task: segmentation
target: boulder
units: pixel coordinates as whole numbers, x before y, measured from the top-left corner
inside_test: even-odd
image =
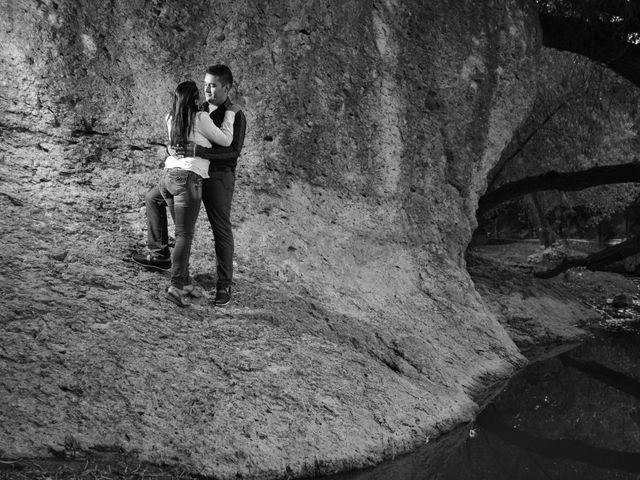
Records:
[[[612,307],[622,308],[629,307],[634,305],[634,301],[632,296],[628,294],[622,293],[624,294],[618,294],[613,297],[612,302]]]
[[[5,5],[0,22],[0,63],[2,143],[3,279],[0,396],[0,457],[42,457],[73,443],[74,449],[115,448],[138,453],[142,460],[181,465],[190,471],[219,478],[265,478],[322,473],[368,466],[412,449],[472,418],[525,360],[500,325],[482,303],[465,268],[463,254],[475,227],[475,210],[490,168],[531,106],[540,36],[533,2],[422,1],[228,2],[45,0],[37,3],[15,0]],[[221,312],[208,303],[181,311],[161,298],[168,279],[139,269],[125,260],[145,244],[144,191],[156,182],[164,159],[163,121],[174,86],[186,77],[201,81],[207,64],[227,63],[236,75],[232,96],[248,117],[247,137],[238,169],[233,212],[236,247],[235,305]],[[200,285],[212,287],[215,257],[205,214],[200,217],[192,255],[192,269]]]

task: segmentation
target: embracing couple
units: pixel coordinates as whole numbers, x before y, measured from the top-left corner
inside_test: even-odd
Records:
[[[171,271],[171,283],[166,292],[166,298],[182,307],[190,305],[192,297],[204,296],[204,292],[192,282],[189,272],[189,260],[200,203],[204,204],[214,238],[217,267],[215,306],[225,306],[231,301],[234,243],[230,217],[237,160],[243,145],[247,121],[242,111],[232,103],[228,95],[233,83],[232,73],[226,65],[215,65],[207,68],[204,80],[205,103],[200,103],[198,86],[192,81],[181,82],[176,88],[170,112],[165,118],[169,139],[168,155],[160,182],[145,195],[147,222],[147,245],[150,253],[132,255],[135,262],[146,267]],[[169,249],[166,207],[168,207],[175,226],[175,245],[172,254]]]

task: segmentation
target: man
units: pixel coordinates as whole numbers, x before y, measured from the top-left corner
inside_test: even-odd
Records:
[[[168,147],[169,154],[197,156],[210,160],[209,178],[203,180],[203,192],[202,199],[214,237],[217,266],[216,294],[214,303],[217,307],[227,305],[231,300],[231,287],[233,279],[233,260],[234,242],[230,218],[233,193],[235,185],[235,171],[239,155],[243,146],[246,127],[246,118],[241,110],[235,114],[233,141],[229,147],[214,146],[208,149],[192,143],[186,146]],[[147,238],[148,254],[134,254],[132,258],[137,264],[166,271],[171,268],[171,257],[168,244],[168,237],[166,205],[158,188],[154,187],[145,196],[147,219]],[[204,90],[206,102],[202,105],[201,109],[209,112],[214,123],[220,127],[224,118],[224,113],[232,104],[228,95],[233,83],[232,73],[227,66],[218,64],[208,67],[204,80]]]

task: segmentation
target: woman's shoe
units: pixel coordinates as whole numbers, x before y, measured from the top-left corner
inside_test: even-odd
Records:
[[[164,271],[171,271],[171,256],[163,256],[155,252],[151,252],[147,254],[136,254],[138,253],[132,255],[132,260],[136,263],[145,267],[159,270]]]
[[[201,298],[205,296],[205,291],[200,287],[196,285],[187,285],[183,287],[183,292],[191,297],[197,298]]]
[[[190,306],[191,302],[189,296],[183,291],[172,285],[168,287],[165,295],[167,299],[171,301],[177,305],[181,307],[186,307]]]

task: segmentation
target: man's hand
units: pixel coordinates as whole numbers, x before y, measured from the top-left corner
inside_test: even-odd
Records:
[[[167,145],[166,149],[168,154],[173,157],[178,158],[180,158],[184,156],[182,152],[183,148],[182,146],[178,145]]]
[[[187,143],[176,145],[166,147],[168,152],[172,156],[178,158],[182,158],[186,156],[195,156],[195,149],[196,145],[195,142],[187,142]]]
[[[240,110],[240,107],[238,105],[234,104],[227,108],[228,111],[231,111],[237,114]]]

